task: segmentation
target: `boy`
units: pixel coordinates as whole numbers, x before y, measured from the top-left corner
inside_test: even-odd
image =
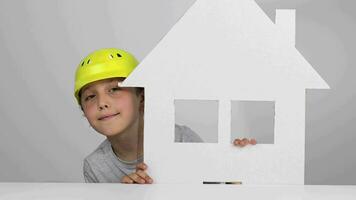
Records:
[[[143,88],[126,88],[118,86],[134,69],[138,63],[134,56],[123,50],[111,48],[109,49],[100,49],[88,55],[79,65],[76,72],[74,94],[82,110],[90,125],[98,132],[107,137],[107,139],[101,143],[97,149],[84,159],[83,173],[86,182],[112,182],[149,184],[153,182],[152,178],[146,173],[147,166],[143,162],[143,137],[144,93]],[[201,138],[195,133],[187,127],[175,125],[176,142],[202,142]],[[242,147],[248,144],[256,144],[255,140],[250,140],[246,139],[240,140],[235,140],[234,144]]]

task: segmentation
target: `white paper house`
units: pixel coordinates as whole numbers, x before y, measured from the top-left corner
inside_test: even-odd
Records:
[[[272,22],[254,0],[197,0],[194,4],[125,81],[123,86],[136,86],[145,87],[145,161],[149,167],[149,173],[154,178],[156,183],[202,183],[202,181],[241,181],[245,184],[304,184],[305,124],[305,88],[328,89],[328,85],[298,51],[295,47],[295,10],[276,10],[276,23]],[[230,144],[230,128],[231,104],[232,100],[275,101],[274,144],[260,144],[243,148],[236,148]],[[174,99],[182,99],[219,100],[218,143],[174,143]]]

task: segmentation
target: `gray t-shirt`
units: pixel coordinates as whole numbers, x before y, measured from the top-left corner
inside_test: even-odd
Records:
[[[143,162],[143,158],[139,158],[138,160],[128,162],[120,159],[115,155],[112,149],[110,141],[106,139],[99,145],[97,149],[84,159],[83,169],[83,173],[85,182],[94,183],[120,183],[123,176],[130,174],[134,172],[137,164]],[[203,140],[192,130],[186,126],[175,125],[175,142],[203,142]]]

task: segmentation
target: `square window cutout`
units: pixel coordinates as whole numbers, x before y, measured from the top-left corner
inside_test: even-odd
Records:
[[[218,143],[218,100],[190,100],[178,99],[174,100],[175,112],[175,142],[182,143],[192,143],[196,142],[205,143]]]
[[[274,144],[274,129],[275,109],[275,105],[274,101],[231,101],[231,143],[236,138],[242,139],[243,138],[255,138],[258,144]]]

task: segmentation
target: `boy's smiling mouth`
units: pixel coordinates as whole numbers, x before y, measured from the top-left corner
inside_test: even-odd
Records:
[[[110,119],[120,114],[120,112],[118,113],[105,115],[98,118],[98,120],[105,120]]]

